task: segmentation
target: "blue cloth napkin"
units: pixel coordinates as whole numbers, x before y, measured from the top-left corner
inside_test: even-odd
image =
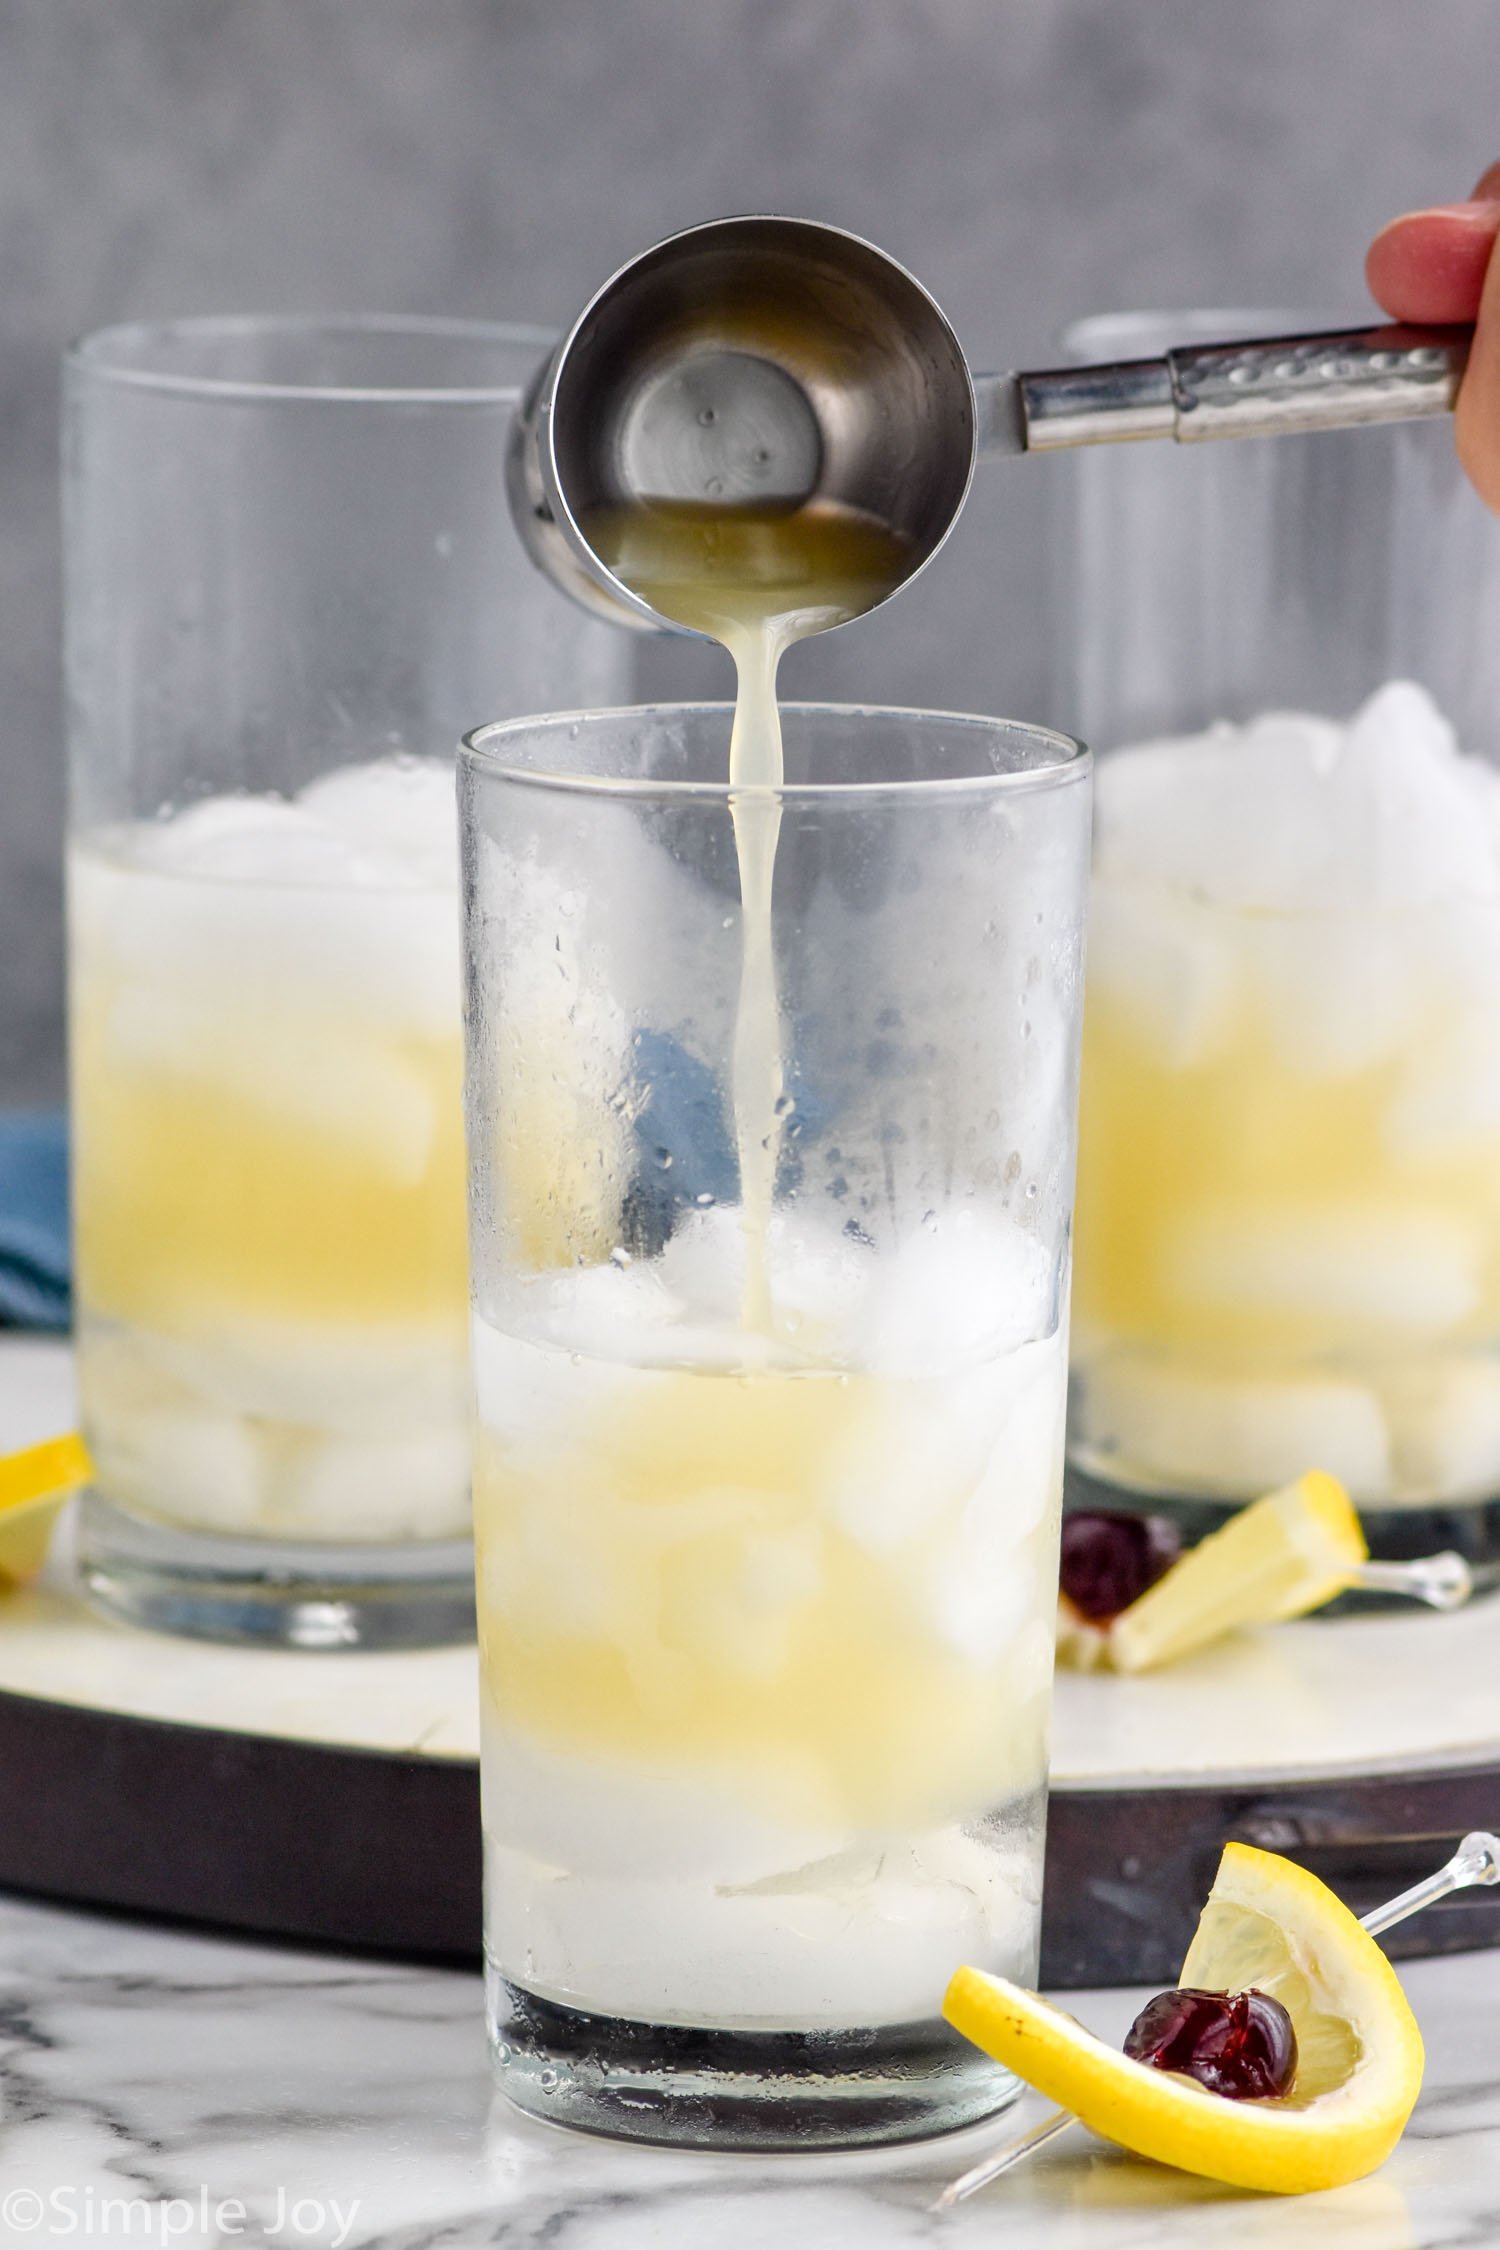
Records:
[[[66,1121],[62,1113],[0,1113],[0,1324],[52,1331],[67,1330],[70,1316],[70,1250]]]

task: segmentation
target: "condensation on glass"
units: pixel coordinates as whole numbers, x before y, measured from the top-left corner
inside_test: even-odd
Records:
[[[744,938],[724,707],[631,710],[484,729],[461,762],[469,997],[468,1084],[489,2012],[501,2086],[547,2118],[648,2138],[767,2148],[902,2139],[985,2115],[1014,2088],[937,2018],[946,1979],[962,1960],[1035,1979],[1062,1459],[1077,1032],[1090,790],[1086,755],[1065,738],[996,721],[791,705],[771,913],[781,1079],[769,1224],[751,1223],[741,1194],[733,1102],[744,1083]],[[763,1257],[765,1290],[746,1290],[747,1263]]]
[[[505,504],[503,454],[520,387],[547,347],[544,334],[458,323],[238,319],[140,325],[88,337],[67,358],[65,430],[72,1089],[79,1378],[97,1482],[82,1521],[81,1570],[96,1599],[141,1621],[187,1632],[333,1648],[462,1636],[471,1622],[458,890],[453,770],[457,737],[484,716],[617,697],[626,683],[625,641],[577,612],[527,564]]]

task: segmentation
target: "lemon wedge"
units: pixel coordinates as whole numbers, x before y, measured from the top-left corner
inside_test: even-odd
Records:
[[[85,1442],[78,1433],[70,1434],[0,1457],[0,1583],[20,1584],[37,1573],[45,1559],[56,1515],[69,1494],[89,1481],[94,1471]]]
[[[1108,2140],[1173,2167],[1242,2188],[1299,2194],[1345,2185],[1373,2171],[1395,2147],[1420,2091],[1424,2058],[1421,2037],[1397,1977],[1375,1941],[1324,1883],[1283,1857],[1230,1843],[1181,1971],[1182,1986],[1226,1992],[1253,1987],[1279,2000],[1291,2016],[1299,2047],[1292,2094],[1268,2101],[1235,2101],[1125,2056],[1034,1993],[967,1966],[956,1973],[945,1996],[944,2015],[965,2037]]]
[[[1350,1584],[1369,1554],[1357,1514],[1346,1490],[1332,1475],[1311,1470],[1286,1487],[1247,1506],[1174,1563],[1161,1579],[1114,1619],[1107,1632],[1107,1660],[1117,1671],[1136,1672],[1170,1662],[1234,1629],[1293,1618],[1323,1606]]]

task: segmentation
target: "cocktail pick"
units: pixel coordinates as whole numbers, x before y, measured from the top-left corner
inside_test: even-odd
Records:
[[[1401,1595],[1418,1600],[1439,1611],[1451,1611],[1467,1603],[1475,1587],[1469,1564],[1455,1551],[1447,1550],[1411,1561],[1364,1561],[1354,1575],[1351,1584],[1362,1591]]]
[[[1362,1927],[1375,1937],[1444,1897],[1471,1886],[1500,1884],[1500,1836],[1486,1832],[1473,1832],[1465,1837],[1454,1855],[1441,1869],[1360,1918]],[[1054,2141],[1079,2121],[1069,2112],[1059,2108],[950,2183],[937,2198],[932,2209],[942,2212],[953,2208]]]

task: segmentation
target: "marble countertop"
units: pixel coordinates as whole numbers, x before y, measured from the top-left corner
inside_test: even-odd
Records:
[[[632,2148],[534,2126],[492,2100],[486,2074],[478,1977],[225,1940],[17,1900],[0,1900],[0,2242],[9,2250],[64,2240],[223,2249],[237,2242],[419,2250],[499,2244],[529,2250],[902,2250],[909,2245],[1016,2243],[1038,2250],[1281,2250],[1435,2250],[1500,2241],[1500,1954],[1462,1956],[1412,1966],[1406,1980],[1429,2043],[1428,2087],[1401,2147],[1376,2178],[1326,2195],[1285,2202],[1217,2189],[1116,2154],[1079,2133],[950,2216],[929,2210],[938,2187],[996,2137],[1041,2113],[1033,2098],[996,2126],[907,2150],[847,2157],[712,2158]],[[1139,1995],[1072,1995],[1074,2011],[1102,2033],[1120,2037]]]

